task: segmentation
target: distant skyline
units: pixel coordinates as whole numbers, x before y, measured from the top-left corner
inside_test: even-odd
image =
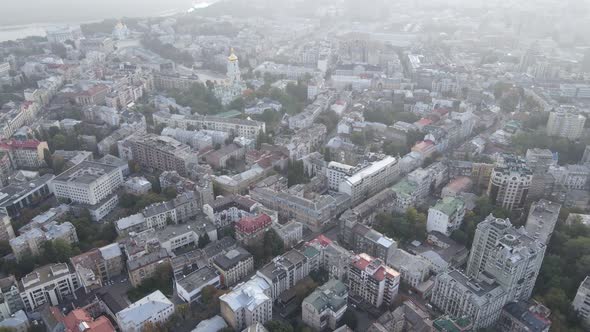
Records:
[[[86,0],[78,0],[74,2],[70,0],[47,0],[41,2],[37,0],[21,0],[0,5],[4,16],[0,22],[0,42],[33,36],[45,36],[45,30],[53,26],[83,23],[123,17],[149,17],[168,15],[188,11],[192,6],[197,4],[201,7],[205,7],[220,0],[169,0],[165,1],[155,0],[103,0],[99,2]]]
[[[101,20],[109,18],[130,17],[155,16],[188,10],[194,2],[201,2],[205,0],[168,0],[164,1],[158,0],[103,0],[99,1],[83,0],[72,1],[68,0],[20,0],[18,1],[4,1],[1,5],[3,17],[0,21],[0,26],[7,26],[37,24],[72,23]],[[209,0],[210,3],[217,0]]]

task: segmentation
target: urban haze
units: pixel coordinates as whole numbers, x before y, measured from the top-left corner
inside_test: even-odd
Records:
[[[100,0],[2,0],[0,27],[0,331],[141,332],[590,332],[590,34],[590,0],[399,0]]]

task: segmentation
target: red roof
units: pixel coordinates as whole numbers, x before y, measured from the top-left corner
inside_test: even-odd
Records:
[[[266,214],[262,214],[255,217],[244,217],[237,222],[235,226],[237,230],[241,232],[250,234],[255,233],[264,228],[270,225],[272,221],[270,217]]]
[[[427,118],[423,118],[419,120],[415,123],[418,125],[420,125],[424,126],[432,124],[433,121],[430,119]]]
[[[37,140],[28,140],[24,141],[12,140],[10,141],[6,141],[0,142],[0,148],[5,149],[37,149],[38,146],[41,142]]]
[[[365,270],[365,269],[370,263],[370,261],[358,256],[354,263],[354,266],[357,268],[361,270]]]
[[[101,316],[94,320],[91,315],[84,309],[76,309],[72,311],[65,317],[56,307],[51,307],[50,309],[55,319],[63,323],[65,327],[65,332],[112,332],[116,331],[109,319],[104,316]]]
[[[449,110],[440,108],[436,109],[433,112],[438,114],[442,116],[443,116],[449,113]]]
[[[317,243],[321,245],[322,247],[326,247],[333,242],[331,240],[322,234],[321,234],[311,241],[309,242],[313,243]]]

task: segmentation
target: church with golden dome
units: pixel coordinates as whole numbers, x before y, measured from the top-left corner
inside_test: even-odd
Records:
[[[228,105],[234,100],[242,95],[242,93],[246,90],[246,86],[244,82],[242,82],[241,77],[239,66],[239,60],[235,53],[233,47],[227,59],[227,78],[223,81],[215,85],[214,92],[216,96],[220,100],[223,105]]]

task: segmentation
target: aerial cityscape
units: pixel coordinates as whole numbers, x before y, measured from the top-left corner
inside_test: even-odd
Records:
[[[110,1],[23,0],[1,4],[0,37],[0,332],[496,332],[590,332],[590,26],[590,0],[398,0],[230,0]]]

